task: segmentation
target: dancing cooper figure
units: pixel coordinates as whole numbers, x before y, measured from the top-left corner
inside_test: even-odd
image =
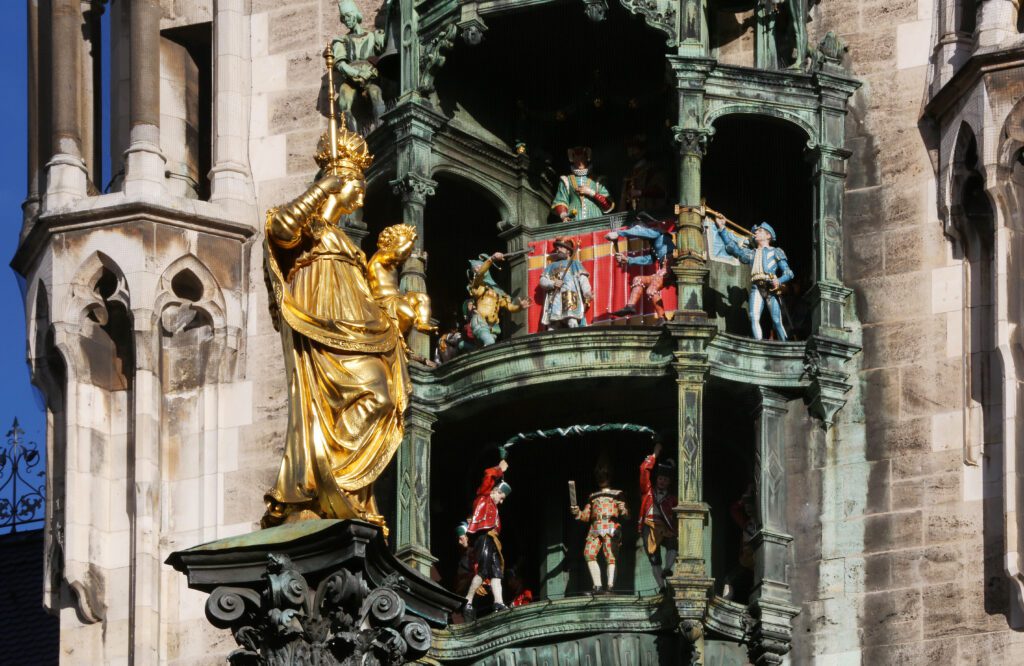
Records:
[[[410,329],[429,330],[429,302],[424,294],[399,294],[395,274],[412,249],[416,230],[403,224],[381,232],[380,249],[369,262],[338,224],[341,217],[363,206],[364,171],[373,161],[363,138],[335,121],[332,104],[331,129],[320,138],[316,159],[323,175],[297,199],[267,212],[265,232],[266,267],[273,292],[289,384],[289,420],[284,455],[275,484],[265,495],[267,509],[262,521],[263,527],[310,518],[356,518],[386,527],[373,499],[373,484],[393,456],[404,435],[403,415],[411,389],[403,334]]]

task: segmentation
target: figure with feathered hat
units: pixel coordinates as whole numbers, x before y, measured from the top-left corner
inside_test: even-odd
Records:
[[[466,312],[468,320],[466,333],[459,348],[465,350],[488,346],[495,344],[501,332],[500,321],[500,314],[503,309],[509,312],[518,312],[530,306],[530,301],[524,298],[516,300],[502,289],[496,282],[490,272],[495,263],[504,261],[505,255],[499,251],[489,255],[481,254],[477,260],[471,260],[468,275],[470,282],[467,287],[470,302]]]
[[[619,521],[628,518],[628,510],[624,500],[624,492],[611,487],[611,469],[606,456],[598,460],[595,470],[595,478],[599,489],[591,493],[586,504],[582,509],[574,503],[569,507],[574,519],[590,524],[584,547],[584,556],[593,584],[594,595],[610,593],[614,586],[616,567],[616,557],[621,541],[621,526]],[[603,588],[598,556],[599,553],[603,553],[606,569],[605,584]],[[574,491],[571,499],[575,499]]]
[[[551,208],[562,221],[591,219],[611,212],[614,208],[614,204],[606,187],[589,176],[591,157],[591,148],[584,146],[577,146],[568,150],[571,174],[561,176]]]
[[[588,272],[580,261],[576,259],[577,244],[574,239],[566,237],[555,238],[552,260],[545,268],[538,282],[545,293],[541,323],[545,330],[560,328],[574,328],[587,325],[586,313],[593,298]]]
[[[499,538],[501,527],[499,508],[511,491],[511,487],[504,480],[504,474],[509,467],[501,448],[501,459],[497,465],[485,470],[483,479],[477,491],[472,513],[465,528],[465,542],[469,549],[469,558],[473,576],[466,594],[463,615],[468,622],[477,618],[473,602],[485,582],[489,584],[494,601],[494,612],[505,611],[509,608],[504,604],[502,592],[502,580],[504,572],[504,559]]]
[[[656,442],[652,453],[645,458],[640,467],[640,477],[641,503],[639,517],[639,525],[645,550],[652,568],[652,572],[659,589],[664,589],[666,579],[671,573],[678,551],[678,540],[674,509],[678,503],[677,497],[671,491],[672,480],[675,474],[675,466],[672,460],[659,460],[662,450],[662,443]],[[667,552],[663,563],[661,555],[662,546]]]
[[[722,216],[716,216],[715,221],[719,236],[728,253],[737,258],[740,262],[751,266],[751,281],[748,304],[748,309],[753,337],[757,340],[764,339],[760,321],[766,303],[777,338],[782,342],[788,339],[782,320],[782,308],[779,296],[780,286],[793,279],[794,274],[789,265],[785,252],[780,248],[775,246],[776,234],[772,226],[766,222],[754,225],[751,230],[753,234],[752,247],[741,247],[725,228],[726,222]]]

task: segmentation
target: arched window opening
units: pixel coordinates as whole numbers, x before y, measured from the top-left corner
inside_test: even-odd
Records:
[[[666,62],[663,36],[656,34],[637,16],[631,15],[615,2],[609,4],[606,21],[592,22],[578,6],[556,2],[513,14],[488,17],[489,28],[481,43],[475,46],[458,39],[437,76],[437,93],[444,112],[480,125],[490,134],[487,141],[504,143],[510,151],[520,145],[530,159],[531,186],[541,186],[540,173],[559,175],[568,173],[568,148],[585,145],[592,149],[591,176],[603,182],[622,211],[622,183],[636,160],[629,150],[636,137],[643,137],[647,161],[664,172],[670,191],[664,196],[668,202],[674,200],[674,145],[668,128],[678,123],[673,75]]]
[[[175,295],[185,300],[195,302],[202,300],[204,293],[204,289],[202,283],[196,275],[190,269],[184,269],[175,275],[171,283],[172,290]]]
[[[131,312],[117,293],[122,279],[111,269],[104,266],[93,287],[93,292],[102,300],[87,309],[86,316],[95,326],[93,334],[79,338],[89,366],[92,383],[108,390],[126,390],[130,388],[134,374],[134,331]]]
[[[505,249],[505,242],[498,237],[497,223],[502,217],[494,202],[478,187],[460,178],[437,174],[436,194],[427,201],[424,219],[425,234],[424,248],[427,253],[427,290],[431,297],[433,316],[438,320],[440,331],[445,332],[461,327],[465,322],[464,306],[468,296],[467,287],[469,278],[470,260],[477,260],[482,253],[488,255]],[[510,290],[510,276],[507,266],[500,264],[490,272],[503,290]],[[511,333],[507,320],[502,322],[506,335]]]
[[[810,307],[803,298],[815,281],[815,269],[812,220],[814,191],[811,180],[812,168],[805,157],[807,137],[797,126],[777,119],[752,115],[727,115],[714,122],[715,131],[702,166],[702,189],[707,205],[719,211],[744,228],[766,222],[776,231],[776,244],[784,250],[794,275],[783,295],[783,321],[791,340],[806,337],[811,325]],[[712,295],[708,305],[726,332],[750,336],[750,324],[745,310],[749,290],[748,267],[725,261],[710,261]],[[766,313],[762,325],[766,338],[771,328]]]

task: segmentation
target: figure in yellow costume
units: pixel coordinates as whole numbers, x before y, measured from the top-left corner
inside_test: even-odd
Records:
[[[365,184],[362,173],[373,161],[363,138],[341,126],[321,137],[316,159],[324,175],[296,200],[267,212],[265,235],[266,261],[279,314],[289,387],[289,426],[283,459],[275,486],[266,494],[267,511],[262,521],[264,527],[303,518],[357,518],[384,526],[373,497],[372,484],[391,459],[403,436],[403,416],[410,390],[403,328],[429,328],[429,303],[423,294],[401,294],[397,289],[397,269],[412,250],[416,231],[404,225],[383,230],[379,249],[368,265],[365,256],[337,224],[341,216],[362,207]],[[332,149],[331,134],[337,137]]]

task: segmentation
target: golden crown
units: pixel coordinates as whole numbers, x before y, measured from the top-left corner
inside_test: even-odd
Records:
[[[315,160],[320,168],[326,170],[332,168],[338,171],[353,171],[360,175],[373,163],[373,157],[364,138],[360,135],[347,129],[343,115],[341,125],[338,129],[336,141],[337,149],[337,157],[332,159],[330,140],[330,132],[326,132],[319,138]]]

